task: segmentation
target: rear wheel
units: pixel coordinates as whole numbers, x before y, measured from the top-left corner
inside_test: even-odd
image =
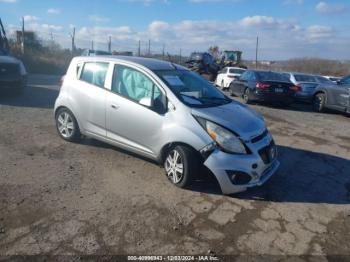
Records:
[[[169,150],[165,158],[164,167],[168,178],[170,182],[177,186],[181,188],[185,188],[190,186],[197,174],[199,167],[199,161],[196,153],[191,148],[184,146],[177,146]]]
[[[319,93],[315,95],[313,101],[313,107],[314,111],[319,112],[324,112],[325,110],[325,105],[326,97],[324,93]]]
[[[249,88],[246,88],[244,91],[242,98],[243,98],[243,99],[246,104],[250,104],[251,103],[250,96],[250,92]]]
[[[76,119],[71,111],[66,108],[60,108],[56,114],[56,127],[60,137],[67,141],[72,142],[76,142],[80,140],[81,136],[80,130]]]

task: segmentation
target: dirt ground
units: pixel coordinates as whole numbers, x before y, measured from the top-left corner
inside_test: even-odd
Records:
[[[61,140],[55,131],[52,108],[58,93],[58,78],[46,76],[31,76],[29,85],[23,95],[19,97],[0,94],[0,255],[64,254],[69,255],[96,254],[188,255],[194,254],[245,255],[271,255],[271,259],[280,255],[317,255],[317,261],[334,258],[338,255],[350,255],[350,118],[340,114],[330,113],[322,114],[314,113],[307,105],[297,105],[283,109],[254,105],[253,107],[263,114],[279,148],[281,167],[278,173],[264,186],[234,196],[222,196],[215,182],[209,179],[197,182],[190,190],[182,190],[170,185],[162,168],[144,159],[136,157],[111,146],[86,138],[81,144],[72,144]]]

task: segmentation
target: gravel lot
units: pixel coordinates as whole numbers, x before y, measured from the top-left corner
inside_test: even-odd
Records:
[[[283,109],[263,106],[252,106],[263,114],[279,148],[281,165],[280,171],[265,186],[232,196],[222,196],[216,183],[208,178],[196,183],[191,190],[181,190],[171,185],[165,176],[163,169],[153,163],[92,139],[86,139],[80,144],[68,144],[57,136],[54,124],[52,107],[58,94],[58,77],[30,76],[29,86],[21,97],[0,94],[0,255],[29,254],[131,254],[157,255],[204,254],[213,253],[223,255],[251,254],[262,255],[350,255],[350,119],[343,115],[331,113],[323,114],[314,113],[306,104]]]

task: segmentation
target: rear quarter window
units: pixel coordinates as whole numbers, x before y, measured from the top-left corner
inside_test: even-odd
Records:
[[[86,62],[83,67],[80,76],[80,80],[94,85],[100,87],[104,87],[106,77],[109,65],[109,63],[97,62]]]

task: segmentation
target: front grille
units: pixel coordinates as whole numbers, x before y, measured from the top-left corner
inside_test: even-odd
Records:
[[[8,63],[0,63],[0,76],[5,76],[19,74],[19,66],[18,64]]]
[[[263,139],[264,138],[268,135],[268,131],[266,128],[265,131],[261,134],[255,137],[251,140],[252,143],[256,143]]]
[[[276,157],[277,155],[276,147],[274,141],[270,141],[272,142],[267,146],[263,148],[258,151],[260,156],[264,163],[264,164],[268,164],[272,162]]]

